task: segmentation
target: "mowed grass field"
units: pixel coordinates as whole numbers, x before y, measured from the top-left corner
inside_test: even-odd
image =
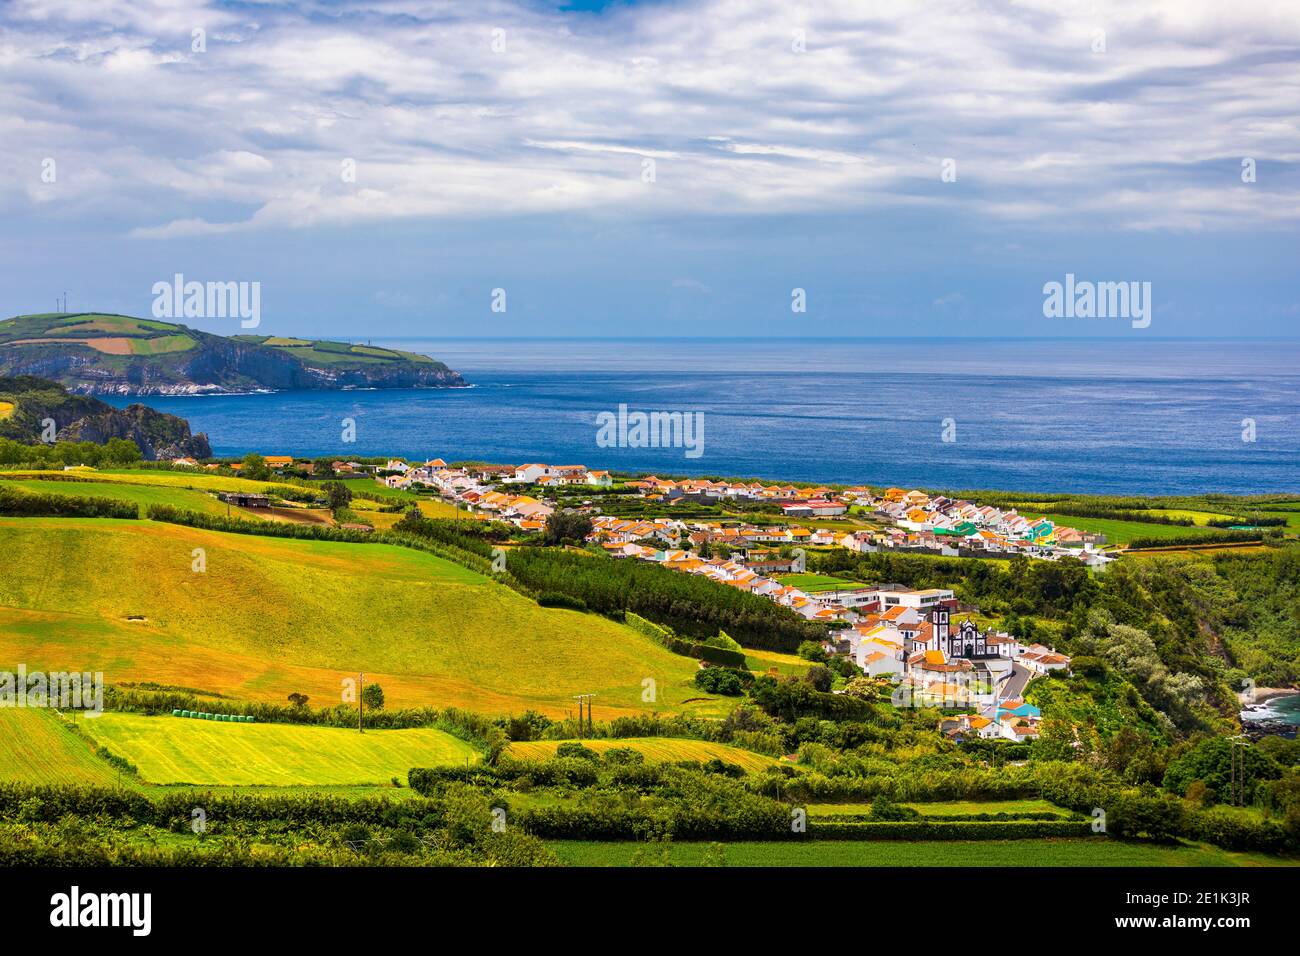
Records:
[[[36,784],[79,784],[99,786],[114,786],[118,779],[118,772],[94,753],[93,747],[66,727],[55,713],[47,709],[0,708],[0,782]]]
[[[859,587],[865,586],[860,583],[839,577],[808,572],[799,572],[788,574],[778,575],[777,580],[784,585],[797,587],[806,592],[813,593]]]
[[[237,724],[173,717],[107,712],[95,719],[83,719],[82,726],[96,741],[135,764],[143,781],[152,784],[243,785],[356,785],[389,783],[394,776],[404,782],[411,767],[459,765],[480,760],[480,754],[468,743],[436,729],[369,730],[362,734],[350,729],[279,724]]]
[[[228,506],[216,498],[201,491],[184,488],[128,484],[111,481],[74,481],[51,479],[6,478],[5,473],[0,473],[0,481],[5,481],[4,487],[20,492],[52,494],[73,497],[95,497],[135,503],[141,507],[141,514],[151,504],[163,504],[208,514],[225,514]]]
[[[488,713],[516,713],[531,708],[555,717],[570,714],[575,693],[594,693],[603,718],[653,709],[715,716],[729,709],[728,701],[704,695],[690,684],[697,664],[606,618],[562,609],[547,609],[476,573],[423,552],[388,545],[286,540],[201,530],[161,523],[104,519],[0,518],[0,660],[25,661],[31,669],[103,671],[109,683],[151,681],[250,699],[283,702],[291,691],[309,694],[315,707],[339,703],[342,678],[363,670],[384,687],[390,707],[451,705]],[[658,704],[642,703],[642,682],[649,677],[658,685]],[[206,572],[193,571],[196,548],[206,557]]]
[[[800,676],[806,673],[813,663],[796,655],[761,649],[745,648],[746,666],[749,670],[763,674],[774,666],[782,676]]]
[[[778,867],[1098,867],[1193,867],[1294,866],[1300,862],[1250,853],[1231,852],[1204,845],[1162,846],[1123,842],[1100,837],[1072,839],[961,841],[864,841],[740,842],[723,844],[722,860],[727,866]],[[578,841],[547,841],[562,863],[572,866],[631,866],[638,849],[651,864],[660,864],[666,848],[661,844],[605,843]],[[711,845],[707,843],[675,843],[667,847],[668,863],[678,866],[700,866]]]
[[[667,763],[683,761],[703,762],[716,758],[742,767],[748,771],[759,771],[778,762],[772,758],[720,743],[686,739],[658,738],[628,738],[624,739],[585,739],[577,742],[601,754],[611,749],[620,748],[632,749],[644,754],[648,763]],[[511,742],[506,752],[509,756],[522,760],[541,760],[554,757],[560,741]]]

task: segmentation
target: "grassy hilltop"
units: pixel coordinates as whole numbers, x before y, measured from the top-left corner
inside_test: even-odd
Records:
[[[429,356],[368,345],[245,334],[224,337],[178,324],[121,315],[94,313],[48,313],[19,316],[0,322],[0,375],[35,375],[56,380],[75,392],[127,394],[187,394],[289,389],[334,389],[358,387],[443,387],[465,385],[460,375]]]

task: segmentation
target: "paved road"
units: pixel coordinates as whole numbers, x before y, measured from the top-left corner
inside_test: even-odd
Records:
[[[1019,699],[1023,693],[1025,687],[1033,675],[1029,669],[1017,662],[1013,664],[1012,675],[1003,686],[999,696],[999,700],[1012,699]]]

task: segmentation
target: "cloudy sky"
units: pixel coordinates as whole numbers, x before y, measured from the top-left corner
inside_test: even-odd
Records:
[[[689,2],[224,2],[192,0],[7,0],[0,11],[0,315],[49,310],[65,290],[71,307],[149,315],[153,284],[182,272],[188,280],[261,282],[263,331],[336,336],[583,335],[992,335],[1293,336],[1300,325],[1300,4],[1247,0],[816,1],[696,0]],[[1042,285],[1070,274],[1091,281],[1151,281],[1154,321],[1141,331],[1122,321],[1044,318]],[[506,313],[491,312],[493,288],[506,290]],[[791,312],[793,289],[805,289],[807,312]],[[233,333],[229,319],[191,323]]]

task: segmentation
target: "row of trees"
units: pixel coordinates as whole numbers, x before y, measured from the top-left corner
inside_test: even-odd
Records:
[[[26,444],[6,438],[0,437],[0,465],[62,466],[80,464],[99,467],[133,463],[144,459],[141,450],[135,442],[129,439],[112,438],[103,444],[87,441],[70,442],[62,441],[45,444]]]

